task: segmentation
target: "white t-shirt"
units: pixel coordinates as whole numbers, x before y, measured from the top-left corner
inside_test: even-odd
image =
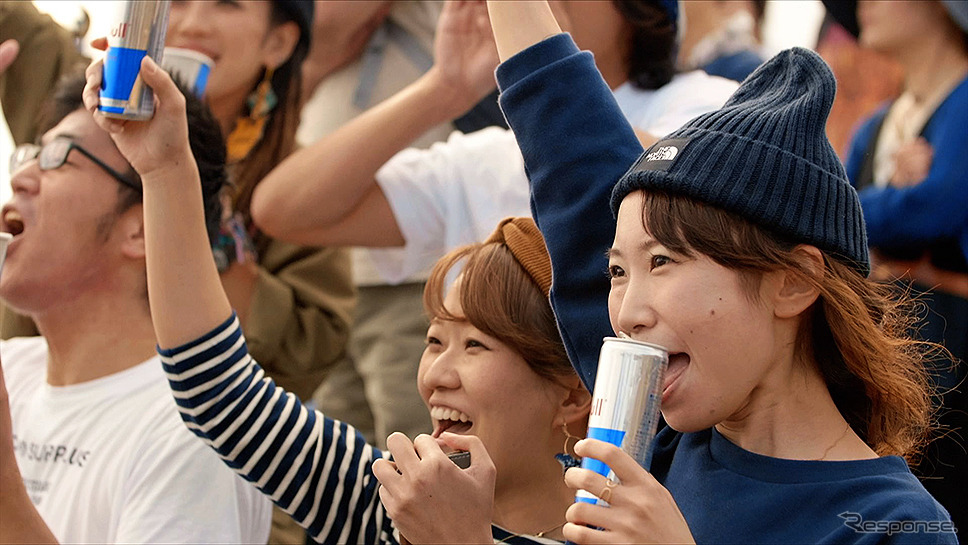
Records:
[[[452,133],[445,143],[436,143],[426,150],[407,149],[392,157],[376,174],[376,180],[387,198],[406,243],[403,249],[368,249],[378,273],[388,283],[400,283],[415,272],[427,269],[449,251],[462,245],[485,240],[501,219],[511,216],[530,216],[529,188],[522,157],[512,131],[496,128],[488,128],[471,134]],[[669,83],[657,90],[641,90],[627,82],[616,89],[614,95],[620,107],[633,127],[658,137],[668,134],[698,115],[721,107],[739,85],[735,82],[696,71],[676,75]]]
[[[214,452],[188,430],[180,418],[158,357],[113,375],[80,384],[56,388],[46,383],[47,344],[42,337],[12,339],[1,344],[4,377],[9,392],[15,455],[30,498],[57,539],[63,543],[266,543],[271,523],[271,504],[256,488],[236,475]]]

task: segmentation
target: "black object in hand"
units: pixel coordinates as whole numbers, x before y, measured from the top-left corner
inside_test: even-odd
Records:
[[[470,466],[471,462],[471,453],[466,451],[459,451],[448,454],[448,458],[455,463],[458,467],[462,469],[466,469]]]

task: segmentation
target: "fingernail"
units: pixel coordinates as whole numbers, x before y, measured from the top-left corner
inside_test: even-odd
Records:
[[[143,68],[147,73],[152,74],[156,71],[156,65],[151,58],[146,56],[144,57],[145,61],[143,64]]]

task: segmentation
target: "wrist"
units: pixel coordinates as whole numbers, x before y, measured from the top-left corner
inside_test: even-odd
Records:
[[[428,113],[435,116],[437,123],[448,122],[461,116],[473,107],[477,102],[474,98],[474,93],[466,92],[459,86],[448,80],[437,66],[433,66],[414,83],[417,89],[423,96],[423,102],[430,107]]]
[[[191,152],[188,149],[186,152],[178,153],[174,153],[157,167],[140,170],[136,169],[142,181],[142,185],[145,186],[156,184],[170,184],[174,181],[181,180],[194,180],[198,183],[199,176],[198,169]]]

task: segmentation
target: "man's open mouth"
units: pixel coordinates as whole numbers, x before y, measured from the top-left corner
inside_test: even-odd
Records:
[[[14,236],[20,235],[24,229],[24,225],[23,218],[18,211],[12,209],[8,209],[4,211],[2,219],[2,231],[12,234]]]

